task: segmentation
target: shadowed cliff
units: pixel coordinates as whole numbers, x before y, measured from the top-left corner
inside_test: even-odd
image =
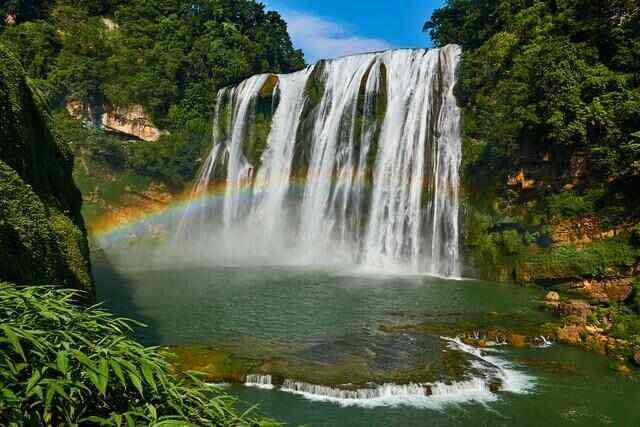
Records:
[[[93,289],[85,227],[80,211],[82,202],[81,195],[72,178],[73,157],[67,144],[55,137],[51,130],[50,118],[40,94],[32,88],[20,63],[8,49],[0,45],[0,279],[17,284],[38,284],[57,285],[84,290],[93,298]]]

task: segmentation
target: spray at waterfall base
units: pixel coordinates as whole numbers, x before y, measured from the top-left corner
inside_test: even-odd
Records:
[[[179,226],[173,244],[181,251],[194,246],[200,251],[212,251],[229,260],[251,251],[249,258],[271,258],[292,259],[292,254],[305,255],[293,261],[305,264],[346,263],[450,276],[459,275],[458,224],[458,172],[460,161],[459,111],[453,93],[459,50],[455,45],[437,50],[399,50],[352,56],[330,61],[322,61],[299,72],[286,75],[259,75],[218,93],[213,131],[213,147],[201,170],[201,175],[181,218],[172,218]],[[219,198],[207,196],[223,181],[225,193]]]

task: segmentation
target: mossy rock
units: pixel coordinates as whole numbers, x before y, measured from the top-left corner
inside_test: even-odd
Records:
[[[85,227],[81,214],[82,197],[72,178],[73,158],[70,149],[64,141],[57,140],[51,130],[51,120],[42,97],[30,84],[20,63],[4,46],[0,45],[0,251],[0,278],[20,285],[32,283],[53,284],[84,290],[92,299],[93,291]]]

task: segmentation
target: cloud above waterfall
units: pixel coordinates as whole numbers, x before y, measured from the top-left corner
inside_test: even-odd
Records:
[[[355,29],[347,25],[322,17],[313,14],[290,10],[279,10],[286,22],[295,47],[303,50],[307,62],[311,63],[324,58],[333,58],[352,54],[382,50],[392,48],[392,44],[383,39],[363,37],[357,34]]]

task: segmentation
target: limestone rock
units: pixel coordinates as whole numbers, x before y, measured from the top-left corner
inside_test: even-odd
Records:
[[[556,313],[563,317],[575,316],[578,319],[583,323],[586,323],[588,317],[591,313],[592,309],[591,305],[584,301],[580,300],[570,300],[567,302],[559,303],[556,309]]]
[[[145,112],[142,105],[132,105],[127,107],[106,108],[106,112],[102,115],[101,121],[103,126],[126,134],[132,135],[140,139],[151,142],[156,141],[166,132],[155,127]]]
[[[560,300],[560,296],[557,292],[553,291],[549,291],[551,292],[548,292],[545,298],[547,302],[557,302]]]
[[[524,347],[526,344],[526,338],[523,336],[518,334],[512,333],[507,337],[507,340],[508,344],[513,346],[516,347]]]
[[[77,100],[69,100],[66,104],[65,108],[72,117],[83,122],[91,123],[92,124],[96,124],[96,120],[97,114],[94,108],[90,105],[84,102]]]
[[[620,302],[626,300],[633,290],[633,277],[612,277],[610,278],[598,278],[586,279],[570,283],[567,292],[575,294],[582,295],[595,302],[602,303]]]
[[[589,335],[586,340],[587,347],[598,353],[603,354],[607,354],[607,345],[608,341],[607,337],[600,335],[596,334],[594,335]]]
[[[582,336],[581,336],[584,331],[584,327],[577,325],[569,325],[555,329],[558,341],[567,343],[572,344],[580,344],[582,341]]]

